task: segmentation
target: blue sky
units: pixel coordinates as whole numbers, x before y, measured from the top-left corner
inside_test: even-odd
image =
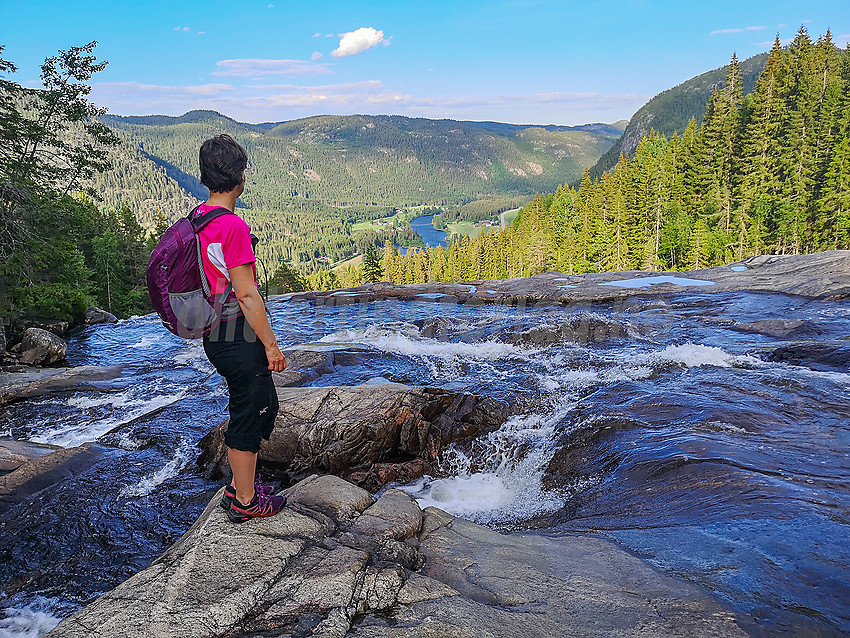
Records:
[[[841,47],[850,40],[850,9],[846,0],[775,1],[717,0],[706,2],[632,0],[609,2],[540,0],[393,2],[258,0],[190,2],[75,2],[0,0],[0,44],[5,46],[4,57],[19,66],[15,81],[36,86],[42,60],[60,49],[98,40],[97,55],[110,65],[93,80],[93,100],[118,114],[180,114],[194,108],[211,108],[244,122],[280,121],[319,114],[397,114],[423,117],[570,125],[627,118],[655,94],[703,72],[726,64],[734,50],[743,59],[768,49],[776,34],[788,41],[803,23],[814,38],[830,29]]]

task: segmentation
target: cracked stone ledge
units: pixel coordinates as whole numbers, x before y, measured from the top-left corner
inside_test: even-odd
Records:
[[[660,574],[606,540],[587,537],[549,538],[516,534],[504,535],[430,507],[423,511],[407,493],[391,488],[375,500],[371,494],[333,475],[308,477],[285,491],[289,504],[276,516],[233,525],[218,506],[218,493],[192,528],[153,564],[62,622],[48,635],[52,637],[163,636],[308,636],[317,638],[370,637],[441,638],[445,636],[550,636],[554,635],[643,636],[671,635],[744,636],[733,615],[697,587]]]

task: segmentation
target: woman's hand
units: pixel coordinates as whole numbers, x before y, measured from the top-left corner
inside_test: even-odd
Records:
[[[266,355],[269,363],[268,368],[270,371],[281,372],[286,368],[286,359],[276,343],[273,343],[265,347]]]
[[[269,370],[279,372],[283,371],[286,367],[286,360],[279,348],[273,331],[268,321],[263,300],[256,287],[256,283],[254,278],[253,265],[249,263],[228,269],[233,289],[244,315],[249,324],[265,347]]]

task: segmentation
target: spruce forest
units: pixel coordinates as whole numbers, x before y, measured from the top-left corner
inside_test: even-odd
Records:
[[[733,55],[725,85],[712,93],[700,127],[693,118],[682,133],[667,138],[652,131],[641,139],[633,156],[621,155],[615,167],[594,181],[587,171],[577,189],[566,186],[549,195],[537,195],[509,228],[453,243],[446,249],[412,250],[402,257],[391,244],[384,248],[385,277],[399,284],[430,280],[452,281],[525,276],[552,270],[571,274],[615,270],[678,270],[711,267],[759,254],[796,254],[850,248],[850,54],[835,47],[829,32],[814,43],[803,27],[786,49],[776,40],[752,93],[743,99],[740,65]]]

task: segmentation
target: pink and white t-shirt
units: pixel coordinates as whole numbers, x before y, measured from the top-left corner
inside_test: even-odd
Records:
[[[201,246],[204,271],[210,284],[212,295],[223,293],[230,280],[228,269],[247,264],[253,264],[254,279],[256,284],[256,260],[251,243],[250,229],[245,221],[235,214],[226,214],[215,219],[200,231],[199,235]],[[217,207],[203,203],[195,213],[195,217],[202,215]]]

